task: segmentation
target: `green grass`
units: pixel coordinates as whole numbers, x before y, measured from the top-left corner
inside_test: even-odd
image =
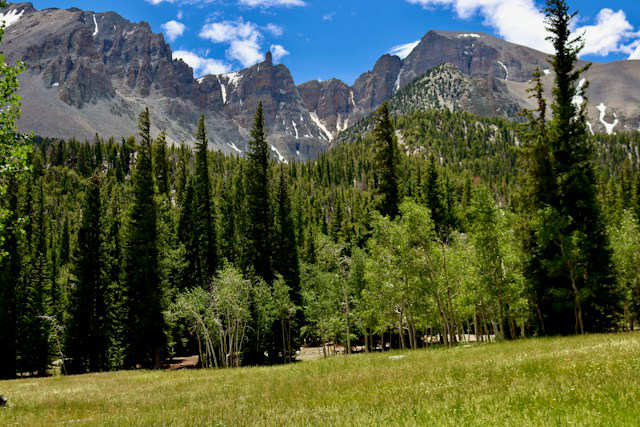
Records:
[[[391,361],[389,353],[335,358],[278,367],[225,370],[162,372],[125,372],[0,382],[0,393],[9,397],[12,407],[0,410],[0,425],[100,424],[105,425],[454,425],[640,425],[640,334],[623,334],[547,339],[533,339],[510,343],[407,352],[404,359]]]

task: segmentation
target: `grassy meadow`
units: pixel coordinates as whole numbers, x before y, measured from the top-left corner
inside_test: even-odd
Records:
[[[0,392],[9,398],[11,407],[0,409],[0,425],[189,425],[491,425],[640,425],[640,334],[626,334],[523,340],[517,342],[365,355],[341,356],[287,366],[227,370],[153,371],[123,372],[0,382]]]

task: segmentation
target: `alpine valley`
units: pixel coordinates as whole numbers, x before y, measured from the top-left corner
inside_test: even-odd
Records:
[[[136,133],[137,116],[145,107],[149,107],[155,131],[165,130],[170,143],[192,142],[198,117],[205,113],[211,147],[229,153],[244,153],[258,100],[263,102],[268,137],[273,156],[281,161],[314,158],[337,141],[337,135],[369,115],[385,101],[390,100],[394,110],[401,113],[443,108],[518,121],[521,108],[531,106],[527,91],[532,74],[538,67],[543,70],[545,87],[550,88],[554,77],[546,54],[481,33],[429,31],[406,58],[385,54],[351,86],[337,79],[296,84],[286,66],[274,64],[269,52],[263,62],[233,73],[195,78],[193,70],[181,59],[173,59],[172,50],[161,34],[154,34],[147,23],[132,23],[115,13],[95,13],[74,8],[37,10],[29,3],[14,3],[4,9],[0,18],[8,24],[1,48],[9,62],[25,61],[28,69],[20,76],[23,113],[18,126],[42,137],[92,139],[95,134],[127,137]],[[640,121],[640,61],[620,61],[594,64],[584,77],[590,83],[583,96],[576,96],[576,104],[589,98],[588,125],[592,132],[611,133],[639,128]]]

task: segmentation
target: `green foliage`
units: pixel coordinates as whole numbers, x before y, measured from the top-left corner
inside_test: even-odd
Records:
[[[384,215],[393,218],[398,214],[400,199],[398,185],[398,169],[400,161],[396,137],[393,125],[391,121],[388,104],[384,103],[377,112],[375,127],[373,131],[374,137],[379,148],[377,159],[379,171],[379,191],[382,197],[380,203],[380,212]]]
[[[619,296],[615,289],[609,243],[597,195],[596,171],[594,166],[595,150],[586,130],[586,102],[577,106],[572,100],[587,89],[578,83],[589,66],[578,68],[578,55],[584,45],[581,37],[572,40],[570,30],[575,14],[570,14],[565,0],[548,0],[546,9],[548,29],[556,54],[550,61],[556,76],[553,92],[552,119],[546,124],[544,118],[546,106],[542,99],[542,87],[539,72],[532,91],[538,100],[538,114],[534,131],[525,135],[531,140],[527,153],[529,179],[525,196],[531,224],[539,224],[529,229],[525,243],[531,256],[528,263],[527,272],[538,314],[540,333],[564,333],[608,330],[614,326],[619,312]]]
[[[88,182],[83,211],[83,216],[80,228],[78,232],[78,240],[74,257],[74,279],[72,283],[69,311],[70,315],[67,340],[67,355],[71,360],[67,367],[70,373],[79,373],[103,371],[108,367],[106,358],[108,346],[107,335],[107,313],[106,282],[103,276],[104,262],[102,250],[103,245],[100,190],[101,186],[101,179],[100,175],[94,175]]]
[[[209,175],[208,150],[208,142],[204,120],[202,115],[198,123],[195,165],[195,176],[193,202],[193,228],[188,231],[194,234],[195,241],[195,266],[199,285],[205,287],[210,277],[215,273],[217,264],[217,255],[215,221],[214,214],[215,207],[212,202],[211,193],[211,185]]]
[[[245,171],[245,183],[247,214],[246,234],[247,242],[245,266],[247,270],[252,268],[256,275],[269,283],[273,277],[271,262],[271,209],[269,199],[269,151],[264,129],[264,116],[261,102],[258,106],[254,121]]]
[[[127,309],[127,366],[159,367],[165,346],[165,341],[162,312],[163,308],[162,293],[158,262],[157,206],[154,198],[155,194],[153,178],[152,157],[152,141],[150,133],[150,122],[148,108],[139,116],[140,145],[133,174],[133,200],[129,216],[128,233],[125,251],[125,266]]]

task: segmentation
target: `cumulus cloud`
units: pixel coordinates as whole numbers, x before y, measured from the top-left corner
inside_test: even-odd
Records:
[[[406,0],[407,2],[429,8],[440,6],[452,8],[460,18],[467,19],[477,14],[484,18],[484,24],[492,28],[507,41],[527,46],[549,53],[554,52],[551,44],[546,40],[547,34],[544,22],[544,14],[536,5],[534,0]],[[618,52],[627,52],[629,49],[628,40],[639,37],[640,34],[633,32],[633,28],[622,9],[616,12],[606,7],[598,13],[595,24],[578,27],[574,25],[573,31],[585,34],[585,48],[582,54],[591,54],[603,56]]]
[[[580,33],[584,33],[585,39],[585,48],[582,53],[585,54],[593,54],[602,56],[606,56],[613,52],[621,52],[624,48],[623,41],[628,39],[634,36],[633,27],[628,21],[624,11],[615,12],[611,9],[605,8],[598,13],[595,24],[581,27],[575,30]]]
[[[178,37],[182,36],[186,28],[184,24],[178,21],[174,20],[170,20],[161,26],[165,35],[167,39],[171,42],[175,41]]]
[[[245,22],[241,17],[235,21],[210,22],[204,25],[199,34],[201,38],[209,40],[215,43],[222,43],[230,45],[226,52],[228,58],[239,62],[244,67],[249,67],[264,60],[264,55],[260,45],[264,38],[260,28],[266,31],[277,37],[283,34],[283,29],[277,25],[273,24],[269,24],[264,27],[259,27],[255,24],[251,22]],[[281,45],[272,45],[271,50],[276,61],[289,54]]]
[[[260,51],[260,42],[262,35],[257,26],[251,22],[245,22],[241,18],[236,21],[226,21],[209,23],[204,25],[200,33],[200,37],[211,41],[215,43],[228,43],[229,45],[227,52],[228,57],[239,62],[245,67],[251,66],[263,60],[264,56]]]
[[[399,57],[404,60],[415,48],[420,42],[418,39],[417,41],[396,46],[392,47],[388,53]]]
[[[226,21],[209,23],[204,25],[200,33],[200,37],[210,40],[216,43],[222,43],[240,39],[257,39],[261,37],[261,35],[256,25],[251,22],[244,22],[242,18],[241,18],[236,21]]]
[[[245,67],[249,67],[264,60],[264,56],[260,51],[260,46],[256,40],[250,39],[245,40],[236,40],[232,41],[228,50],[227,53],[229,57],[240,62]]]
[[[271,50],[273,56],[273,60],[277,63],[285,56],[289,55],[290,53],[281,45],[272,45],[270,48],[270,52]]]
[[[193,52],[184,50],[180,50],[173,52],[173,59],[181,59],[194,70],[195,77],[211,74],[223,74],[229,72],[232,68],[227,64],[222,61],[216,59],[203,57]]]
[[[631,60],[640,60],[640,43],[636,48],[634,52],[630,55],[628,59]]]

